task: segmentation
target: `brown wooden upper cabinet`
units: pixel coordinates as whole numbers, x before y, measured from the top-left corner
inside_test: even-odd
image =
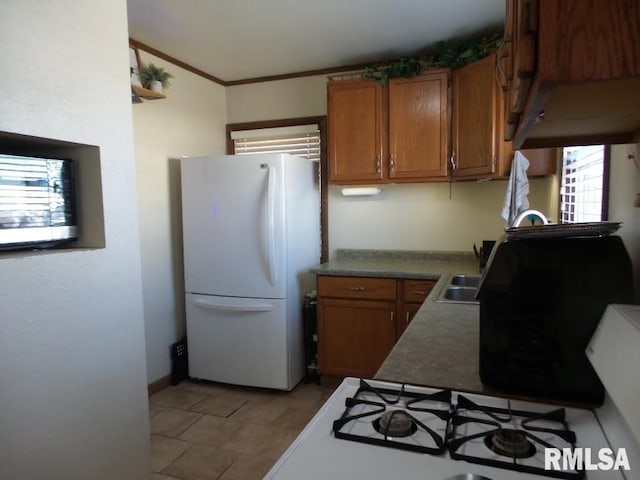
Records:
[[[496,53],[461,68],[453,72],[452,93],[452,102],[453,106],[451,171],[454,178],[465,179],[490,178],[505,178],[509,176],[514,152],[512,148],[512,142],[504,140],[502,134],[505,121],[505,112],[504,105],[507,100],[496,80],[496,69],[500,67],[498,63],[499,55]],[[557,149],[532,149],[521,151],[531,163],[527,173],[529,177],[550,175],[557,172]]]
[[[506,92],[504,135],[506,140],[513,139],[514,148],[531,148],[602,143],[629,143],[637,141],[640,127],[640,2],[629,0],[506,0],[505,38],[498,71],[502,87]]]
[[[489,176],[495,172],[501,152],[502,139],[497,128],[499,117],[498,107],[499,103],[498,85],[495,79],[495,69],[496,55],[494,54],[454,71],[452,75],[452,103],[453,109],[451,169],[453,177],[472,177]]]
[[[391,80],[386,88],[375,80],[360,80],[330,81],[328,87],[329,145],[329,180],[335,184],[365,184],[426,181],[446,177],[449,134],[448,109],[448,69],[437,69],[413,78]]]

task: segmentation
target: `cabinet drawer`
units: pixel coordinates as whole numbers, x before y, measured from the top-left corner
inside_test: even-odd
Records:
[[[403,296],[404,302],[417,303],[422,303],[435,285],[436,281],[430,280],[404,280]]]
[[[350,276],[346,277],[332,276],[317,276],[317,284],[318,296],[323,297],[352,298],[395,300],[396,296],[396,280],[394,279]]]

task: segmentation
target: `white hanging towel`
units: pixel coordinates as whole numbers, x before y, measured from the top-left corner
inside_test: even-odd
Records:
[[[529,184],[526,172],[530,164],[528,160],[520,151],[516,151],[513,159],[501,216],[506,220],[506,227],[511,227],[518,215],[529,208],[529,202],[527,196],[529,192]]]

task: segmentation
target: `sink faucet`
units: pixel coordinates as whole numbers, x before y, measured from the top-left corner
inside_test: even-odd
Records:
[[[544,214],[536,210],[530,209],[524,211],[517,216],[512,225],[512,227],[519,227],[523,220],[528,219],[532,221],[532,226],[537,217],[541,221],[543,225],[547,225],[548,221]]]

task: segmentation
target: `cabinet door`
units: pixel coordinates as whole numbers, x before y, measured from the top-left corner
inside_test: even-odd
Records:
[[[407,327],[422,304],[435,285],[437,281],[429,280],[418,280],[406,279],[400,281],[400,296],[398,304],[397,333],[398,339]]]
[[[507,10],[511,14],[505,18],[511,24],[504,28],[512,32],[513,38],[511,64],[509,68],[514,73],[507,92],[506,113],[506,119],[504,133],[504,140],[512,140],[521,115],[524,109],[535,71],[535,56],[536,52],[535,33],[537,18],[536,0],[507,0]]]
[[[498,85],[496,81],[495,67],[496,55],[494,54],[467,65],[453,72],[453,147],[452,158],[453,176],[458,177],[469,177],[485,175],[493,173],[497,158],[499,146],[497,140],[498,136],[495,127],[498,103]]]
[[[365,301],[324,298],[318,299],[318,360],[320,373],[325,375],[350,376],[372,378],[392,348],[396,339],[395,302],[381,301]]]
[[[382,86],[376,81],[341,81],[328,84],[329,157],[329,180],[333,183],[363,182],[374,183],[382,179],[385,175],[383,161],[386,154],[386,128],[384,99]]]
[[[392,179],[421,179],[446,176],[446,164],[448,152],[449,127],[448,120],[448,70],[438,70],[409,79],[395,79],[389,82],[389,153],[388,176]]]
[[[397,337],[400,338],[400,337],[406,329],[413,318],[420,308],[422,304],[420,303],[404,303],[399,309],[398,317],[397,321],[396,330]]]

